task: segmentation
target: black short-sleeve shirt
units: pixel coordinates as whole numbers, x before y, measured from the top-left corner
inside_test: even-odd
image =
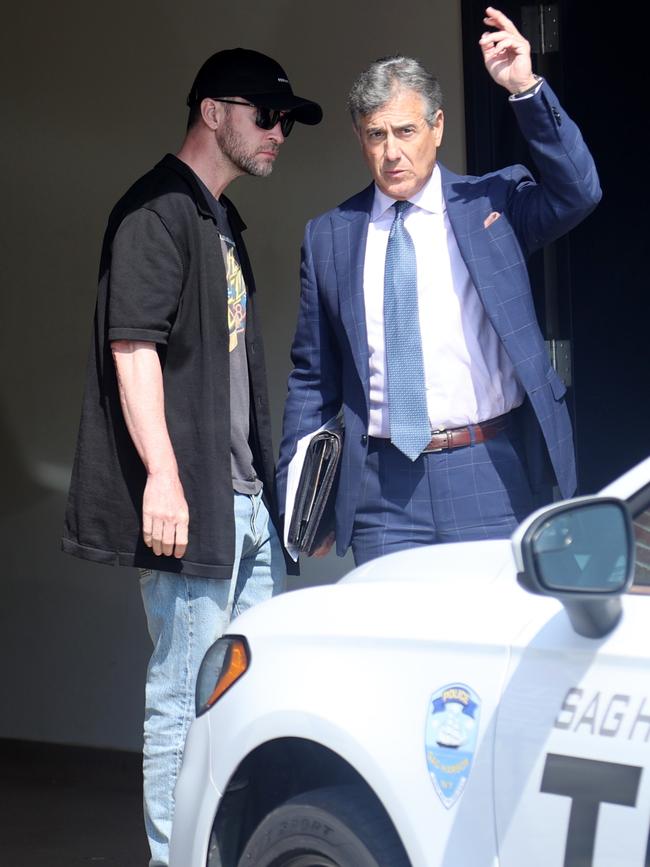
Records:
[[[147,207],[142,207],[126,215],[118,227],[112,242],[110,253],[109,277],[108,340],[144,340],[166,345],[177,312],[184,280],[184,268],[182,255],[159,213]]]
[[[192,171],[176,157],[168,155],[133,185],[111,212],[102,250],[96,311],[81,418],[64,527],[63,550],[93,561],[229,579],[234,561],[233,487],[231,474],[227,289],[223,258],[215,237],[215,218]],[[166,420],[190,513],[189,543],[184,559],[156,555],[142,542],[141,511],[146,474],[123,419],[110,343],[119,339],[152,341],[157,344],[163,375]],[[241,234],[245,227],[233,205],[222,195],[248,290],[246,341],[250,390],[250,443],[255,466],[271,516],[278,527],[264,353],[257,317],[255,284]]]

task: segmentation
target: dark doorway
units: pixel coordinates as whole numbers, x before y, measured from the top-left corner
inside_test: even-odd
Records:
[[[626,13],[623,20],[624,39],[616,37],[593,5],[582,0],[561,0],[554,4],[499,4],[532,43],[539,46],[535,18],[546,12],[546,23],[557,20],[557,33],[547,29],[548,45],[534,54],[534,70],[545,76],[582,132],[597,164],[604,196],[596,211],[566,237],[530,262],[537,312],[547,339],[564,342],[554,345],[571,350],[566,370],[569,384],[569,403],[574,422],[580,493],[591,493],[650,454],[650,340],[648,291],[642,262],[650,246],[645,235],[650,222],[641,210],[645,197],[645,118],[647,102],[644,79],[634,68],[642,54],[643,25]],[[504,91],[492,82],[484,68],[477,42],[483,30],[485,3],[462,0],[468,172],[477,174],[520,161],[535,171],[518,131]]]

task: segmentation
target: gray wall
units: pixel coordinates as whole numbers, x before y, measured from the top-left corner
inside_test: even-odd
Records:
[[[143,678],[149,647],[135,573],[77,561],[59,553],[59,536],[76,431],[93,307],[100,242],[109,209],[126,187],[164,153],[180,145],[185,123],[184,99],[200,61],[219,48],[243,45],[273,55],[285,66],[297,92],[322,102],[326,118],[319,128],[296,127],[269,179],[239,179],[228,190],[250,227],[246,235],[256,274],[265,326],[276,448],[278,444],[291,341],[297,308],[299,248],[305,221],[368,183],[345,110],[345,95],[353,78],[372,58],[398,52],[415,55],[438,74],[446,94],[447,128],[441,158],[451,169],[463,169],[462,79],[459,1],[416,0],[399,9],[389,0],[371,2],[292,0],[226,3],[166,0],[50,3],[27,1],[5,9],[1,76],[3,128],[0,144],[4,174],[1,242],[2,292],[0,388],[0,451],[2,458],[0,545],[4,553],[0,610],[0,737],[140,749]],[[334,580],[350,568],[352,561],[332,556],[304,565],[301,584]]]

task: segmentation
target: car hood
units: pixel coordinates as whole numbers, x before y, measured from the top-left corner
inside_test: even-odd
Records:
[[[259,640],[276,644],[291,642],[327,643],[343,641],[356,644],[368,641],[374,645],[395,640],[414,642],[435,640],[455,643],[471,635],[474,641],[500,644],[514,637],[530,619],[548,615],[561,607],[556,601],[533,596],[518,586],[510,542],[504,540],[460,543],[413,549],[379,558],[355,570],[337,583],[291,591],[254,607],[235,619],[227,630],[231,634],[244,634],[254,643]]]
[[[443,544],[413,548],[380,557],[353,570],[340,580],[338,584],[375,582],[410,583],[429,583],[437,578],[452,576],[455,581],[461,581],[468,577],[473,580],[479,573],[484,581],[489,581],[510,565],[515,570],[510,540],[485,540],[479,541]]]

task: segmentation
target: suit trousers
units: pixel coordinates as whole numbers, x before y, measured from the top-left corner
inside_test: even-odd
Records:
[[[422,454],[413,463],[387,440],[370,438],[367,459],[363,474],[358,507],[356,511],[351,542],[355,563],[359,565],[382,555],[421,545],[509,537],[521,520],[535,508],[517,426],[512,423],[507,429],[488,441],[456,449]]]

